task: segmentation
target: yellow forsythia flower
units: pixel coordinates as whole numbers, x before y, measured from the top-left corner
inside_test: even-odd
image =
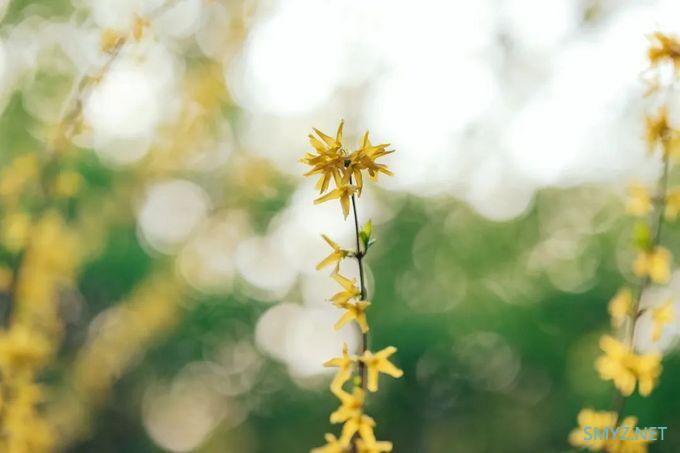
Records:
[[[338,367],[338,373],[331,383],[331,389],[334,393],[338,393],[337,389],[341,389],[343,384],[348,381],[351,375],[353,367],[357,360],[356,356],[350,356],[348,352],[348,348],[346,343],[343,342],[342,357],[335,358],[331,359],[324,363],[324,367]]]
[[[601,451],[605,446],[607,441],[599,437],[586,435],[586,428],[592,430],[596,428],[601,431],[606,428],[613,428],[616,421],[617,416],[615,412],[596,411],[588,408],[581,410],[577,417],[578,427],[572,430],[569,436],[569,440],[570,444],[576,447],[580,447],[587,448],[591,451]]]
[[[630,435],[625,439],[618,438],[610,439],[607,443],[606,451],[609,453],[648,453],[648,444],[652,442],[647,429],[642,429],[637,436]],[[628,429],[623,430],[624,431],[630,433],[635,433],[636,429],[637,421],[636,417],[626,417],[623,421],[620,426]]]
[[[662,107],[656,117],[646,117],[646,141],[650,152],[654,151],[659,141],[667,141],[672,131],[668,123],[668,115],[666,107]]]
[[[81,175],[77,172],[71,170],[67,170],[58,175],[54,184],[54,189],[57,196],[68,198],[73,197],[79,191],[83,181]]]
[[[362,414],[365,398],[364,391],[359,387],[355,387],[352,394],[341,390],[337,395],[341,402],[341,406],[331,414],[330,419],[331,423],[341,423],[351,418]]]
[[[390,144],[372,145],[369,139],[369,133],[365,132],[360,148],[350,153],[342,144],[344,122],[341,120],[335,138],[327,135],[317,129],[313,129],[318,138],[310,134],[309,140],[316,153],[307,153],[300,161],[313,167],[305,176],[321,175],[315,186],[322,195],[329,189],[331,181],[335,183],[335,188],[325,195],[318,198],[314,203],[320,203],[339,198],[345,218],[349,215],[350,198],[356,193],[360,196],[363,185],[362,171],[366,171],[371,179],[376,179],[379,173],[392,175],[386,165],[377,163],[377,159],[394,152],[386,149]]]
[[[667,220],[675,220],[680,212],[680,188],[676,188],[668,193],[666,197],[665,210],[665,216]]]
[[[350,252],[341,248],[338,244],[333,241],[327,236],[324,234],[322,234],[322,238],[326,241],[333,250],[330,255],[329,255],[316,266],[316,269],[319,270],[331,264],[336,263],[334,272],[337,273],[339,269],[339,265],[342,259],[346,258]]]
[[[652,310],[652,317],[653,325],[652,338],[654,342],[658,341],[661,337],[665,326],[674,320],[674,308],[672,300],[668,300],[663,304],[657,307]]]
[[[5,372],[10,372],[10,370],[20,370],[32,367],[35,363],[41,363],[51,352],[51,347],[48,341],[37,332],[31,330],[19,324],[13,326],[7,331],[0,333],[0,367]]]
[[[353,320],[358,324],[363,334],[364,333],[368,332],[369,328],[365,312],[371,304],[367,301],[357,301],[355,302],[345,302],[341,304],[335,304],[340,308],[345,309],[345,312],[338,322],[334,326],[334,330],[340,330],[344,325]]]
[[[149,20],[136,14],[133,25],[132,32],[133,37],[136,41],[140,41],[142,38],[146,29],[150,26]]]
[[[346,169],[343,178],[343,183],[348,183],[351,176],[354,176],[357,187],[360,194],[363,186],[362,170],[366,170],[371,178],[375,180],[380,172],[390,176],[394,174],[387,169],[386,165],[376,163],[376,159],[392,153],[386,149],[390,144],[383,144],[375,146],[370,143],[368,130],[363,136],[361,148],[351,154],[345,163]]]
[[[31,226],[31,220],[28,214],[21,212],[13,212],[7,214],[2,221],[2,226],[0,236],[3,245],[11,252],[15,253],[23,249],[29,237]]]
[[[657,353],[638,355],[633,352],[630,347],[608,335],[604,335],[600,340],[600,347],[606,354],[597,359],[595,366],[602,379],[607,380],[612,380],[615,386],[624,396],[632,395],[637,382],[640,395],[647,396],[651,393],[661,372],[661,354]]]
[[[617,418],[617,413],[610,411],[595,411],[591,409],[583,409],[578,413],[577,420],[579,426],[572,431],[569,436],[569,443],[575,447],[586,448],[591,451],[605,451],[609,453],[647,453],[647,444],[652,441],[643,439],[650,436],[641,433],[638,440],[632,438],[624,440],[612,435],[610,430],[607,438],[599,435],[593,435],[596,428],[601,434],[606,429],[611,430],[614,429]],[[626,417],[620,426],[626,427],[630,437],[630,433],[634,433],[637,422],[636,417]]]
[[[375,353],[367,351],[359,358],[364,364],[366,366],[368,379],[367,388],[372,392],[376,392],[378,389],[378,383],[379,373],[387,374],[395,378],[400,378],[404,372],[395,366],[387,359],[397,351],[397,348],[390,346]]]
[[[341,437],[341,442],[346,445],[350,443],[355,434],[359,433],[361,439],[369,439],[374,438],[374,432],[375,422],[373,418],[364,414],[356,415],[346,421],[343,427]]]
[[[125,37],[120,33],[112,29],[105,29],[102,33],[100,40],[100,48],[103,52],[108,53],[112,53],[116,51],[125,41]]]
[[[0,197],[4,197],[17,196],[29,181],[38,175],[39,167],[39,161],[35,154],[31,153],[29,154],[23,154],[17,157],[6,167],[0,173]]]
[[[654,283],[665,284],[670,280],[670,265],[672,258],[671,253],[663,247],[658,246],[650,251],[641,251],[636,259],[634,263],[634,273],[639,277],[649,277]]]
[[[344,217],[347,218],[349,214],[350,210],[350,202],[352,195],[358,191],[357,187],[349,184],[342,184],[327,194],[318,198],[314,202],[315,204],[319,204],[327,201],[337,199],[340,201]]]
[[[666,35],[660,32],[655,32],[651,37],[651,45],[648,51],[648,57],[652,66],[654,66],[665,60],[669,60],[674,64],[676,68],[680,68],[680,44],[676,38],[672,36]]]
[[[358,453],[387,453],[392,451],[393,447],[392,443],[387,441],[377,441],[373,439],[369,441],[362,439],[357,440]]]
[[[618,327],[622,326],[626,318],[631,314],[631,310],[633,303],[633,296],[631,290],[627,288],[622,288],[617,293],[610,301],[608,308],[611,318],[611,322],[614,327]]]
[[[346,449],[344,445],[332,434],[326,432],[325,437],[327,444],[321,447],[316,448],[312,449],[310,453],[345,453]]]
[[[636,216],[643,216],[648,214],[652,209],[652,199],[648,189],[644,186],[640,184],[632,184],[628,189],[628,200],[626,208],[627,212]]]
[[[337,306],[341,306],[345,303],[354,298],[360,297],[361,293],[360,289],[356,285],[356,279],[349,279],[337,273],[332,275],[333,279],[342,286],[343,290],[339,292],[332,296],[330,300]]]

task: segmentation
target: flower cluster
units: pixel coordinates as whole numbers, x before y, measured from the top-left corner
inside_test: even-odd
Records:
[[[647,451],[647,440],[605,440],[584,436],[584,426],[614,428],[618,426],[634,427],[637,421],[635,417],[621,418],[626,399],[636,391],[643,397],[650,395],[657,384],[662,371],[662,356],[661,352],[641,353],[636,351],[636,325],[640,317],[648,312],[652,324],[651,341],[658,342],[662,336],[664,328],[675,319],[674,308],[671,300],[648,307],[642,307],[640,303],[644,293],[651,284],[662,285],[670,282],[672,257],[670,251],[660,245],[663,222],[675,220],[680,212],[680,188],[668,188],[668,180],[673,161],[680,157],[680,132],[672,127],[668,120],[667,108],[662,107],[657,113],[646,118],[646,140],[650,156],[660,158],[662,165],[662,172],[654,192],[639,184],[632,185],[628,191],[627,212],[638,219],[633,234],[637,255],[632,265],[633,274],[640,280],[634,290],[627,287],[621,288],[609,303],[608,309],[613,327],[619,331],[619,338],[609,335],[601,336],[600,347],[604,353],[596,360],[595,367],[600,377],[606,381],[611,381],[618,392],[613,412],[597,412],[590,409],[583,409],[578,416],[579,427],[572,432],[569,438],[573,445],[596,451],[643,453]],[[680,44],[675,38],[657,32],[652,38],[649,58],[652,69],[662,64],[667,64],[676,69],[680,67]],[[659,91],[657,86],[651,92]]]
[[[344,121],[340,121],[335,139],[314,128],[318,138],[311,134],[309,136],[310,142],[316,153],[307,153],[301,161],[313,168],[304,176],[320,175],[316,187],[322,196],[315,200],[315,204],[339,198],[345,219],[349,215],[350,199],[355,193],[360,197],[363,187],[363,171],[367,172],[370,178],[376,180],[380,173],[388,175],[393,175],[384,164],[376,163],[377,159],[393,152],[393,150],[387,150],[390,144],[371,145],[368,130],[364,134],[360,148],[350,153],[342,144]],[[336,187],[329,191],[331,180]]]
[[[339,198],[345,219],[349,214],[351,203],[354,208],[356,243],[356,250],[351,251],[344,249],[326,235],[321,236],[331,248],[331,253],[316,266],[318,270],[333,265],[331,276],[340,286],[340,290],[330,298],[331,303],[344,311],[334,327],[337,331],[353,321],[362,333],[362,346],[359,354],[351,354],[344,343],[341,355],[326,362],[323,366],[337,368],[337,373],[330,385],[330,391],[340,400],[340,407],[329,416],[332,424],[343,424],[340,437],[326,433],[326,445],[313,449],[311,453],[342,453],[346,452],[369,453],[391,452],[392,442],[376,440],[374,432],[375,420],[364,412],[366,392],[376,392],[379,387],[379,374],[386,374],[399,379],[403,374],[389,359],[397,350],[391,345],[375,353],[367,349],[369,327],[366,312],[370,306],[364,281],[363,260],[374,241],[370,220],[360,231],[356,211],[356,200],[363,188],[363,170],[374,180],[379,173],[392,175],[385,165],[376,163],[376,159],[392,152],[387,150],[388,144],[373,146],[365,132],[360,149],[349,153],[342,144],[343,125],[341,121],[335,139],[315,129],[318,138],[310,134],[310,141],[316,152],[307,154],[301,161],[313,167],[307,176],[321,175],[316,187],[323,194],[328,190],[332,180],[336,187],[315,201],[316,203]],[[360,282],[340,274],[340,263],[347,258],[356,259],[359,268]]]
[[[599,411],[595,411],[591,409],[583,409],[578,415],[578,422],[579,426],[572,431],[569,436],[570,443],[575,446],[587,448],[591,451],[606,451],[612,453],[626,453],[647,452],[647,444],[651,443],[652,436],[649,434],[647,429],[640,430],[641,433],[633,438],[624,439],[616,436],[608,436],[604,437],[592,435],[596,429],[600,432],[615,429],[618,417],[615,412]],[[627,428],[624,432],[634,432],[637,424],[637,417],[626,417],[619,426]]]

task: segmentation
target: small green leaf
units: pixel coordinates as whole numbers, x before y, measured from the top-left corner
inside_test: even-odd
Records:
[[[648,224],[644,222],[639,222],[635,224],[633,231],[633,242],[635,246],[643,250],[647,250],[651,245],[651,232]]]
[[[363,232],[365,232],[367,236],[368,237],[370,238],[372,231],[372,220],[370,220],[363,226],[362,231]]]
[[[370,219],[363,227],[359,234],[361,242],[362,242],[364,250],[368,249],[372,243],[371,235],[372,231],[372,223]]]

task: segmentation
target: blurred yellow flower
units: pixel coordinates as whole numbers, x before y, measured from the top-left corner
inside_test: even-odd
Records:
[[[392,451],[393,447],[392,443],[387,441],[377,441],[374,439],[370,440],[366,440],[362,438],[362,439],[357,440],[358,453],[387,453]]]
[[[636,417],[629,416],[624,419],[620,426],[626,428],[621,431],[623,432],[630,433],[624,439],[620,437],[625,435],[616,436],[608,441],[606,451],[609,453],[647,453],[648,449],[647,444],[651,443],[652,441],[647,429],[641,429],[636,427],[637,423]],[[637,429],[641,432],[636,433]]]
[[[608,335],[604,335],[600,340],[600,347],[606,354],[597,359],[595,366],[602,379],[613,381],[616,388],[625,396],[632,395],[637,381],[639,394],[645,397],[651,393],[661,372],[661,355],[657,353],[638,355],[633,352],[630,347]]]
[[[599,451],[603,449],[608,441],[598,436],[587,435],[586,428],[589,428],[591,435],[593,429],[597,428],[600,432],[606,428],[613,428],[616,422],[617,416],[615,412],[596,411],[588,408],[581,410],[577,417],[578,427],[572,430],[569,436],[569,441],[571,445],[576,447],[587,448],[591,451]]]
[[[37,177],[39,170],[39,163],[38,159],[34,153],[26,153],[18,156],[11,161],[12,162],[0,171],[0,197],[14,197],[18,196],[22,189],[33,179]]]
[[[335,358],[331,359],[324,363],[324,367],[338,367],[338,372],[331,384],[331,389],[334,393],[338,393],[337,389],[341,389],[343,384],[348,381],[351,375],[353,367],[357,360],[356,356],[350,356],[348,352],[348,348],[346,343],[343,343],[342,353],[342,357]]]
[[[608,308],[611,318],[611,322],[614,327],[620,327],[624,322],[626,318],[630,315],[633,302],[633,296],[631,290],[627,288],[622,288],[617,293],[610,301]]]
[[[358,324],[362,332],[364,333],[368,332],[369,328],[365,312],[367,308],[371,305],[369,301],[358,301],[356,302],[347,302],[337,305],[338,307],[346,310],[342,317],[340,319],[334,326],[334,330],[340,330],[344,325],[353,320]]]
[[[670,221],[675,220],[680,212],[680,186],[671,191],[666,195],[665,212],[665,218]]]
[[[12,253],[17,253],[23,249],[28,239],[31,228],[31,220],[29,215],[24,212],[17,211],[15,212],[7,213],[1,221],[0,238],[3,245]]]
[[[342,453],[346,452],[346,448],[333,434],[327,433],[325,435],[326,445],[316,448],[312,449],[310,453]]]
[[[654,283],[665,284],[670,280],[670,265],[672,258],[671,253],[663,247],[659,246],[650,251],[641,251],[635,260],[633,268],[635,275],[639,277],[649,277]]]
[[[628,213],[637,216],[643,216],[649,214],[653,206],[651,196],[647,188],[643,185],[635,183],[629,186],[628,191],[628,199],[626,209]]]
[[[82,177],[78,172],[70,170],[60,172],[56,179],[54,185],[55,194],[60,197],[69,198],[77,194],[81,187],[83,181]]]
[[[366,366],[368,378],[367,387],[371,392],[376,392],[378,388],[379,373],[387,374],[395,378],[400,378],[404,372],[395,366],[387,359],[397,351],[397,347],[389,346],[375,353],[366,350],[360,359]]]
[[[656,65],[663,61],[671,61],[677,70],[680,66],[680,44],[676,38],[656,31],[650,38],[651,44],[648,53],[648,57],[652,66]]]
[[[343,426],[341,437],[341,442],[348,445],[354,435],[358,432],[362,440],[363,439],[369,439],[374,438],[373,429],[375,426],[375,421],[369,416],[363,414],[359,415],[356,415],[348,419]]]
[[[665,303],[657,307],[653,308],[652,313],[653,328],[652,335],[653,342],[657,342],[661,337],[665,326],[674,321],[674,306],[672,300],[667,300]]]
[[[0,367],[4,373],[9,373],[13,371],[27,369],[43,362],[50,354],[52,350],[50,343],[39,332],[33,331],[22,325],[16,324],[7,331],[0,332]]]
[[[315,204],[319,204],[331,200],[338,199],[341,205],[344,217],[347,218],[349,214],[350,210],[350,202],[352,195],[358,191],[357,187],[352,185],[346,184],[341,184],[340,186],[325,195],[318,198],[314,201]]]
[[[122,34],[115,30],[111,29],[105,29],[102,33],[100,39],[100,48],[103,52],[111,54],[115,52],[124,42],[125,38]]]
[[[142,16],[136,15],[135,14],[135,18],[132,29],[132,35],[136,41],[140,41],[143,37],[145,31],[150,25],[150,21]]]
[[[356,279],[349,279],[338,273],[334,273],[332,277],[336,282],[342,286],[343,290],[337,293],[330,298],[330,300],[335,306],[341,307],[350,300],[361,296],[361,291],[356,285]]]
[[[324,234],[322,234],[322,238],[326,241],[333,250],[330,255],[329,255],[316,266],[316,270],[320,270],[325,267],[334,263],[337,263],[333,272],[337,274],[339,267],[340,262],[349,255],[350,252],[341,248],[338,244],[333,241],[327,236]]]
[[[341,402],[341,406],[331,414],[330,419],[331,423],[341,423],[351,418],[359,416],[363,413],[363,409],[365,397],[364,391],[359,387],[355,387],[352,394],[344,391],[338,392],[337,396]]]

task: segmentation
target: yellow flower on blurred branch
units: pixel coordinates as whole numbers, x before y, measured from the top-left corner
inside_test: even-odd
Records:
[[[331,276],[343,289],[339,292],[332,296],[330,300],[335,305],[340,307],[346,303],[350,300],[361,296],[361,291],[356,285],[356,279],[349,279],[337,273],[336,273]]]
[[[119,47],[125,42],[125,36],[119,32],[115,30],[111,29],[105,29],[102,33],[100,39],[100,48],[103,52],[111,54],[116,52]]]
[[[610,411],[595,411],[591,409],[582,409],[577,416],[578,427],[572,430],[569,436],[569,443],[575,447],[586,448],[590,451],[604,451],[610,453],[647,453],[647,445],[653,441],[647,429],[640,430],[638,435],[637,421],[636,417],[626,417],[618,427],[616,426],[617,418],[616,412]]]
[[[0,230],[2,245],[13,253],[17,253],[23,249],[28,239],[31,228],[31,219],[27,213],[18,211],[5,214],[4,218],[0,221],[2,226]]]
[[[361,439],[370,439],[375,437],[373,431],[375,426],[375,422],[373,418],[364,414],[357,414],[347,420],[343,427],[341,437],[341,442],[345,444],[349,444],[354,436],[354,435],[358,433]]]
[[[375,353],[366,350],[360,359],[366,366],[368,377],[368,383],[367,388],[372,392],[376,392],[378,389],[378,382],[379,374],[382,373],[387,374],[395,378],[399,378],[403,375],[403,371],[399,369],[388,360],[390,356],[394,354],[397,350],[395,347],[391,346]]]
[[[358,191],[357,187],[349,184],[343,184],[338,187],[330,192],[314,200],[314,204],[319,204],[328,201],[338,199],[340,202],[342,208],[343,214],[346,219],[349,214],[350,210],[350,198]]]
[[[628,189],[628,200],[626,208],[628,213],[637,216],[643,216],[648,214],[652,209],[652,199],[648,190],[646,187],[640,184],[632,184]]]
[[[657,353],[638,355],[633,352],[630,347],[608,335],[604,335],[600,341],[600,347],[606,354],[598,358],[595,366],[603,380],[613,380],[615,387],[625,396],[632,395],[637,382],[639,392],[643,397],[650,394],[661,372],[661,355]]]
[[[650,36],[651,44],[648,53],[649,60],[652,66],[655,66],[664,61],[670,61],[674,65],[676,69],[680,68],[680,44],[674,36],[667,35],[660,32],[656,32]]]
[[[667,300],[666,302],[659,306],[652,309],[652,319],[653,323],[652,338],[654,342],[658,342],[661,337],[664,329],[666,325],[674,321],[674,308],[672,300]]]
[[[15,158],[5,167],[0,172],[0,198],[8,198],[17,197],[26,186],[35,180],[38,175],[39,169],[39,161],[34,153],[26,153]]]
[[[362,438],[358,440],[357,439],[358,453],[387,453],[392,451],[393,447],[392,443],[387,441],[376,441],[374,437],[372,440],[366,440]]]
[[[630,314],[633,303],[633,295],[629,288],[621,288],[614,297],[610,300],[608,308],[611,318],[612,325],[615,327],[621,327],[626,319]]]
[[[641,277],[649,277],[654,283],[665,284],[670,280],[670,266],[672,259],[671,253],[663,247],[658,246],[650,251],[641,251],[638,255],[634,263],[633,269],[636,276]]]
[[[368,332],[369,328],[366,318],[366,309],[370,306],[370,302],[366,301],[358,301],[354,302],[347,302],[336,305],[340,308],[344,309],[345,312],[338,322],[334,326],[334,330],[340,330],[344,325],[353,320],[358,324],[362,332],[364,333]]]
[[[327,236],[325,234],[321,234],[323,238],[333,250],[330,255],[329,255],[316,266],[316,270],[320,270],[325,267],[334,263],[336,264],[334,271],[336,274],[338,271],[340,262],[349,255],[350,252],[341,248],[338,244],[333,241]]]
[[[15,325],[8,330],[0,333],[0,368],[5,374],[28,369],[43,362],[51,353],[51,347],[48,341],[38,332],[30,330],[24,326],[20,325]]]
[[[132,32],[133,37],[136,41],[140,41],[143,37],[146,30],[150,25],[150,21],[144,17],[135,14],[135,18],[133,23]]]
[[[592,434],[592,430],[596,428],[601,432],[606,428],[613,428],[616,422],[617,416],[615,412],[607,411],[597,411],[587,408],[581,410],[577,417],[578,427],[573,430],[569,435],[569,440],[570,444],[576,447],[588,448],[591,451],[601,451],[607,443],[607,440],[599,436],[588,435],[586,429],[588,429]]]
[[[675,220],[680,212],[680,187],[678,187],[668,193],[666,197],[665,214],[665,218],[670,221]]]
[[[334,367],[338,368],[338,372],[331,385],[331,389],[337,394],[337,390],[342,388],[343,384],[349,380],[354,366],[357,360],[356,356],[350,356],[348,352],[348,348],[346,343],[344,342],[341,357],[331,359],[324,363],[324,367]]]
[[[641,429],[637,427],[637,418],[630,416],[624,419],[620,425],[621,432],[632,433],[636,435],[629,435],[624,439],[614,436],[614,439],[610,439],[607,445],[607,452],[612,453],[648,453],[648,443],[653,442],[653,437],[647,428]]]
[[[310,453],[344,453],[347,451],[345,446],[332,434],[328,433],[325,435],[326,445],[312,449]]]
[[[352,394],[344,391],[339,392],[337,395],[341,402],[341,406],[331,414],[330,419],[331,423],[341,423],[347,420],[362,414],[365,396],[364,391],[359,387],[355,387]]]
[[[387,166],[376,162],[376,160],[393,152],[387,149],[388,144],[372,145],[369,139],[368,131],[364,134],[360,148],[350,153],[342,144],[344,121],[340,121],[335,139],[314,128],[317,137],[309,135],[310,142],[316,153],[308,153],[300,160],[313,168],[304,176],[321,175],[316,186],[321,194],[328,190],[332,180],[335,184],[335,189],[323,196],[316,199],[315,203],[336,199],[340,200],[345,219],[349,213],[349,200],[355,193],[360,196],[363,186],[363,179],[362,172],[366,171],[371,179],[376,179],[379,173],[392,175]]]
[[[77,194],[81,187],[83,182],[82,176],[77,171],[68,170],[60,173],[56,178],[54,186],[55,195],[66,198],[70,198]]]

